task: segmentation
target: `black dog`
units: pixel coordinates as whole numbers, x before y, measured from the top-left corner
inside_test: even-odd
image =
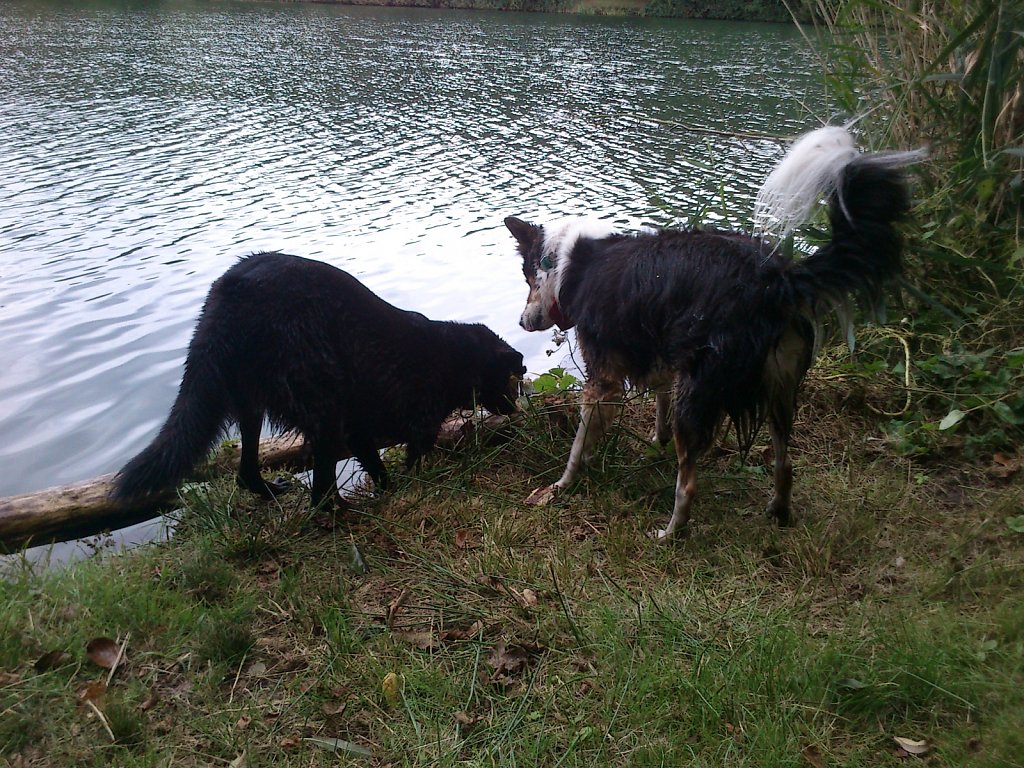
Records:
[[[420,314],[391,306],[345,272],[327,264],[279,253],[259,253],[240,260],[212,285],[190,344],[180,389],[167,420],[152,443],[125,466],[115,480],[114,498],[128,501],[173,487],[209,452],[224,427],[233,421],[240,426],[241,444],[238,484],[265,497],[285,489],[260,477],[257,446],[265,417],[277,429],[295,429],[303,435],[313,454],[312,501],[317,504],[336,494],[336,464],[348,448],[380,489],[387,487],[387,472],[377,450],[384,445],[406,443],[409,468],[433,446],[442,421],[455,409],[479,406],[503,415],[514,412],[519,380],[525,372],[522,356],[483,325],[433,321]]]
[[[713,442],[716,430],[727,415],[734,423],[742,450],[748,450],[760,426],[768,420],[775,454],[775,495],[767,510],[783,525],[789,520],[792,471],[787,451],[798,387],[813,360],[818,324],[830,308],[844,309],[852,296],[872,306],[880,304],[885,283],[901,269],[901,238],[895,225],[908,213],[909,200],[899,168],[923,157],[918,152],[860,154],[844,128],[824,128],[806,135],[794,145],[761,190],[756,219],[782,237],[808,219],[821,197],[828,198],[832,240],[800,262],[783,257],[772,240],[722,230],[668,230],[635,235],[618,234],[608,223],[587,219],[569,219],[540,227],[509,216],[504,222],[516,239],[530,293],[520,323],[528,331],[575,327],[586,370],[581,420],[563,476],[554,484],[535,490],[526,503],[545,504],[570,485],[610,422],[628,382],[657,392],[656,438],[662,443],[674,437],[678,470],[673,512],[662,539],[686,529],[696,485],[696,460]]]

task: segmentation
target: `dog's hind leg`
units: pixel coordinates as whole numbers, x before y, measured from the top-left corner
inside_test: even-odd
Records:
[[[318,442],[313,449],[313,467],[311,489],[311,502],[314,507],[319,507],[327,500],[339,499],[337,487],[337,472],[338,454],[330,447]]]
[[[769,424],[774,456],[774,495],[766,510],[767,514],[776,519],[780,526],[789,525],[791,518],[791,497],[793,477],[792,463],[788,450],[796,407],[796,396],[801,382],[810,364],[813,344],[813,329],[807,321],[793,323],[787,330],[773,352],[767,358],[764,373],[764,380],[768,392]]]
[[[672,406],[673,390],[669,387],[658,387],[655,391],[655,402],[656,408],[654,433],[651,439],[658,445],[663,446],[667,444],[672,437],[672,432],[670,420],[670,411]]]
[[[551,502],[560,492],[565,490],[575,479],[580,469],[590,458],[595,447],[612,423],[622,404],[624,393],[622,381],[599,381],[586,384],[582,393],[581,420],[575,436],[566,467],[560,479],[552,485],[533,491],[524,503],[531,505],[543,505]]]
[[[667,541],[686,534],[692,505],[696,490],[696,457],[689,450],[677,433],[674,438],[677,457],[677,479],[675,489],[673,512],[666,528],[654,531],[652,536],[659,540]]]
[[[358,435],[349,434],[348,445],[353,455],[359,462],[363,469],[371,478],[377,490],[384,491],[388,489],[390,482],[387,470],[381,458],[380,453],[372,439]]]
[[[423,457],[432,450],[436,442],[437,430],[426,433],[418,438],[410,439],[407,444],[405,465],[407,470],[419,469]]]
[[[787,413],[777,415],[773,413],[769,424],[774,456],[774,496],[766,510],[767,514],[776,519],[779,526],[787,526],[792,518],[790,509],[793,473],[792,468],[792,461],[788,453],[788,445],[792,422],[792,408],[782,407]]]
[[[270,481],[264,480],[260,472],[258,452],[259,442],[263,421],[263,414],[255,410],[246,410],[239,418],[240,439],[241,445],[239,465],[237,480],[238,485],[265,498],[272,498],[291,489],[291,483],[281,477]]]

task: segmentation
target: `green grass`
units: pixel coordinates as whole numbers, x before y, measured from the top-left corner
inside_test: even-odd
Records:
[[[220,480],[189,493],[179,535],[168,543],[42,572],[12,566],[0,594],[0,765],[222,765],[295,765],[709,766],[904,765],[892,737],[928,740],[930,766],[1012,766],[1024,764],[1024,537],[1004,523],[1022,506],[1022,478],[992,479],[983,463],[951,466],[886,451],[877,416],[833,394],[840,388],[830,373],[814,378],[795,433],[797,524],[779,531],[761,513],[770,491],[769,458],[758,445],[744,466],[726,441],[703,461],[690,538],[675,546],[658,545],[645,535],[670,512],[674,460],[646,447],[652,404],[640,398],[627,403],[621,424],[573,492],[549,508],[526,508],[520,500],[560,472],[575,421],[564,405],[534,405],[510,442],[500,446],[470,445],[432,455],[417,475],[403,475],[395,451],[396,489],[387,496],[359,500],[359,511],[333,523],[309,512],[299,490],[267,506]],[[126,655],[97,704],[108,728],[82,700],[82,691],[111,674],[87,660],[84,646],[97,635],[128,640]],[[56,648],[68,653],[65,665],[37,671],[35,661]]]

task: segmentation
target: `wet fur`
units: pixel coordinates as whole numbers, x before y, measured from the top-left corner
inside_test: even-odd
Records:
[[[735,426],[741,449],[747,451],[766,420],[770,426],[775,454],[775,495],[767,510],[782,524],[789,522],[792,473],[788,447],[798,389],[813,359],[816,330],[823,315],[854,297],[873,307],[881,301],[884,284],[900,271],[901,239],[894,225],[905,216],[910,203],[898,166],[917,158],[858,154],[836,157],[853,146],[828,134],[825,163],[805,149],[793,159],[820,177],[829,199],[832,240],[805,259],[793,262],[780,255],[769,238],[711,229],[667,230],[631,235],[608,233],[592,238],[593,224],[582,225],[574,243],[567,246],[565,233],[573,224],[558,223],[560,258],[555,264],[545,228],[511,217],[505,222],[517,241],[530,294],[520,323],[528,330],[575,327],[587,375],[581,405],[581,421],[564,474],[555,484],[535,491],[527,501],[542,504],[569,486],[612,420],[627,383],[654,389],[658,395],[655,438],[661,442],[674,439],[679,470],[672,518],[660,537],[685,531],[696,486],[695,461],[711,446],[717,429],[727,416]],[[793,220],[784,210],[761,212],[761,219]],[[558,272],[557,289],[543,273],[553,269]],[[782,207],[792,203],[779,193]]]
[[[409,467],[433,446],[442,421],[454,410],[482,405],[496,414],[514,411],[518,380],[524,372],[521,355],[483,325],[433,321],[418,313],[395,308],[374,294],[351,275],[328,264],[279,253],[260,253],[242,259],[212,285],[191,341],[179,393],[167,420],[152,443],[122,469],[115,480],[115,498],[132,500],[177,486],[193,466],[206,456],[226,425],[237,422],[242,437],[238,484],[267,497],[282,489],[261,479],[257,446],[265,418],[277,429],[295,429],[303,435],[314,456],[312,495],[315,504],[336,495],[336,462],[350,450],[379,488],[387,487],[388,476],[377,450],[384,445],[406,443]]]

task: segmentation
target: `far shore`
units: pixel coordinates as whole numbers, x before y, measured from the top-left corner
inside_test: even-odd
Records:
[[[283,2],[312,3],[361,6],[404,7],[469,10],[493,10],[517,12],[564,13],[570,14],[612,16],[642,16],[733,21],[792,22],[793,18],[781,0],[760,0],[756,2],[700,2],[696,0],[282,0]]]

